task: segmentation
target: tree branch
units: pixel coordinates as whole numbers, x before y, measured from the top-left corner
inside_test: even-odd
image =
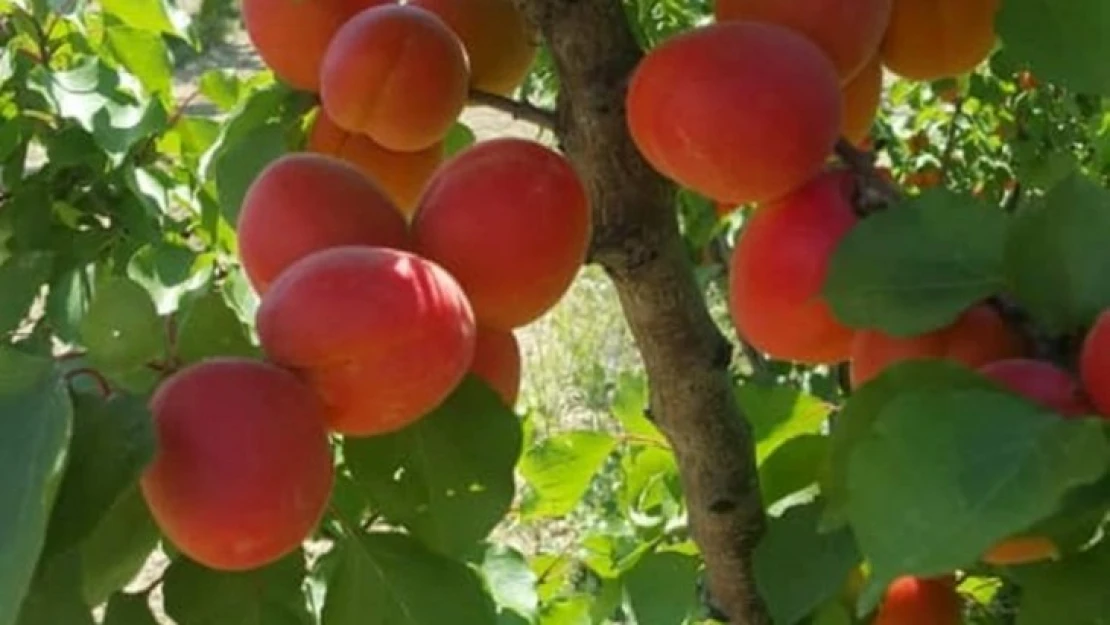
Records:
[[[507,113],[515,119],[529,122],[547,130],[555,130],[556,117],[554,113],[536,106],[528,102],[514,99],[478,90],[471,89],[469,96],[469,102],[498,110]]]
[[[770,621],[753,579],[752,554],[764,531],[765,517],[760,494],[750,425],[744,420],[736,402],[728,369],[732,349],[711,319],[678,230],[674,186],[649,167],[634,147],[626,128],[624,98],[628,78],[642,55],[628,24],[621,3],[610,0],[517,0],[541,33],[552,52],[561,87],[555,127],[560,144],[577,169],[589,191],[593,209],[592,260],[602,265],[616,286],[620,302],[644,362],[649,384],[652,415],[674,450],[682,478],[692,533],[705,559],[711,598],[738,625],[768,625]]]

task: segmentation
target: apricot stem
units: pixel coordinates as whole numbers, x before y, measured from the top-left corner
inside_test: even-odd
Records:
[[[509,114],[515,119],[529,122],[543,129],[554,130],[556,125],[556,116],[554,112],[536,106],[526,101],[513,99],[487,92],[471,89],[469,93],[469,99],[471,103],[495,109]]]

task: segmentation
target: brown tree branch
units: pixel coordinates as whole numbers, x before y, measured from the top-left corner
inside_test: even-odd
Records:
[[[547,130],[554,130],[556,118],[554,113],[536,106],[528,102],[514,99],[478,90],[471,89],[469,99],[471,103],[489,107],[507,113],[515,119],[529,122]]]
[[[651,413],[674,449],[683,483],[692,533],[705,558],[710,592],[714,603],[738,625],[768,625],[770,621],[752,575],[752,554],[764,531],[765,519],[758,482],[751,431],[736,403],[728,370],[732,349],[711,319],[678,230],[674,186],[650,168],[636,150],[626,129],[624,99],[628,78],[642,55],[628,24],[621,3],[610,0],[517,0],[546,40],[553,56],[561,87],[555,127],[560,144],[577,169],[589,191],[593,207],[594,232],[592,261],[600,263],[614,282],[625,315],[642,356],[649,381]]]

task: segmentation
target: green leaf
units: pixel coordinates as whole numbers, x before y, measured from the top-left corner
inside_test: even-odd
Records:
[[[695,557],[672,552],[654,552],[643,557],[624,579],[633,612],[638,625],[675,625],[683,623],[695,612],[697,597],[696,587],[699,562]]]
[[[212,289],[207,291],[189,305],[181,318],[177,336],[177,357],[184,363],[194,363],[209,358],[223,356],[257,357],[259,351],[250,341],[247,330],[224,298],[220,291]]]
[[[95,529],[107,511],[136,484],[141,473],[154,454],[155,442],[151,414],[144,400],[133,396],[118,394],[107,400],[86,395],[74,395],[73,431],[69,450],[67,467],[56,500],[50,522],[45,553],[57,553],[73,547]]]
[[[202,74],[198,82],[201,93],[214,104],[224,111],[232,109],[239,101],[241,94],[240,82],[232,71],[218,68],[209,70]]]
[[[1067,331],[1087,326],[1103,309],[1110,308],[1110,255],[1106,254],[1106,243],[1110,238],[1110,192],[1077,174],[1056,187],[1038,204],[1020,213],[1015,222],[1006,249],[1007,270],[1015,295],[1037,320],[1058,331]]]
[[[539,600],[536,588],[537,576],[530,568],[523,554],[505,545],[488,545],[481,563],[481,570],[494,599],[498,606],[506,610],[510,610],[532,622],[538,610]]]
[[[476,136],[472,130],[465,124],[460,121],[452,125],[444,141],[444,157],[448,158],[472,146],[477,140]]]
[[[586,596],[576,596],[561,599],[545,604],[537,625],[595,625],[591,615],[592,599]]]
[[[818,399],[787,386],[766,386],[748,383],[737,387],[736,396],[744,415],[752,425],[754,438],[757,442],[757,461],[761,463],[765,459],[781,445],[798,435],[820,432],[832,408]]]
[[[764,460],[759,467],[761,492],[766,506],[770,506],[795,493],[810,487],[818,481],[822,467],[827,459],[830,447],[830,438],[822,435],[814,434],[805,434],[791,439],[779,447]]]
[[[486,537],[509,510],[515,493],[513,469],[520,455],[522,436],[519,418],[501,402],[495,393],[472,376],[468,376],[442,405],[414,425],[389,435],[347,439],[344,446],[344,457],[353,475],[377,511],[406,527],[429,546],[448,554],[464,553]]]
[[[332,568],[323,613],[322,625],[442,625],[446,623],[457,623],[469,625],[496,625],[495,607],[476,573],[463,564],[432,552],[412,538],[399,534],[371,533],[340,542],[324,557]]]
[[[937,576],[971,564],[997,542],[1018,533],[1056,510],[1070,489],[1093,482],[1106,472],[1110,458],[1110,442],[1096,420],[1067,420],[1024,399],[994,390],[911,391],[897,396],[884,406],[869,435],[859,442],[848,467],[849,517],[861,549],[873,568],[871,583],[860,602],[872,607],[885,585],[899,575]]]
[[[301,584],[305,574],[304,552],[297,551],[266,567],[246,572],[222,572],[208,569],[183,557],[174,561],[166,572],[163,587],[166,613],[180,625],[307,625],[311,622]]]
[[[534,447],[526,451],[519,464],[519,471],[534,491],[534,498],[525,505],[524,516],[532,519],[558,517],[568,514],[576,507],[586,492],[595,475],[615,448],[618,441],[608,433],[580,431],[559,434],[543,441]]]
[[[37,559],[43,546],[50,512],[64,469],[64,459],[71,432],[72,407],[64,381],[51,361],[0,348],[0,472],[4,477],[0,481],[0,625],[10,625],[15,622],[16,613],[31,581]]]
[[[139,488],[136,484],[119,498],[111,508],[105,512],[97,525],[81,544],[80,548],[84,570],[83,593],[88,605],[98,605],[104,602],[111,594],[127,585],[139,572],[158,543],[160,534]]]
[[[139,367],[163,354],[164,347],[163,326],[151,297],[144,288],[132,280],[122,277],[113,277],[100,284],[93,297],[87,314],[81,324],[81,337],[90,358],[97,365],[111,371],[125,371]]]
[[[242,203],[248,189],[264,168],[287,152],[285,129],[280,123],[265,123],[253,129],[241,141],[231,144],[215,163],[215,178],[222,212],[226,220],[233,225],[237,222]]]
[[[1001,10],[996,22],[998,31],[1007,52],[1017,60],[1028,64],[1039,77],[1056,82],[1072,90],[1110,96],[1110,67],[1105,60],[1110,57],[1110,15],[1103,0],[1069,0],[1065,2],[1054,2],[1050,0],[1007,0],[1001,3]]]
[[[1004,286],[1003,255],[1008,219],[1002,211],[945,190],[934,190],[864,219],[843,239],[833,256],[823,292],[838,319],[851,327],[880,329],[894,336],[913,336],[948,325],[972,304],[1000,291]]]
[[[665,438],[661,432],[645,415],[645,411],[648,404],[648,392],[647,383],[643,375],[637,375],[626,373],[622,373],[619,378],[611,410],[626,432],[649,441],[654,441],[667,445]]]
[[[111,598],[106,607],[103,625],[158,625],[151,611],[147,595],[143,594],[134,594],[116,593]]]
[[[771,519],[765,536],[757,548],[754,557],[754,568],[757,584],[776,625],[792,625],[801,621],[840,591],[852,569],[858,565],[861,558],[850,529],[845,528],[829,533],[820,533],[818,527],[823,505],[820,501],[790,508],[780,517]]]
[[[81,565],[79,557],[73,552],[63,557],[52,560],[48,566],[43,567],[36,573],[33,584],[22,605],[17,625],[94,625],[94,620],[81,595]]]
[[[1018,572],[1018,579],[1023,591],[1016,625],[1057,625],[1065,622],[1069,625],[1104,625],[1110,621],[1110,593],[1106,593],[1106,574],[1110,567],[1110,541],[1104,540],[1092,549],[1058,563],[1037,565]]]
[[[168,48],[159,34],[122,25],[114,25],[105,29],[105,43],[115,58],[137,78],[150,94],[169,94],[172,89],[173,65]]]
[[[209,282],[212,270],[212,266],[198,258],[197,254],[188,248],[169,244],[145,245],[135,253],[129,262],[127,272],[128,276],[147,290],[153,298],[159,313],[166,314],[177,309],[184,294]]]
[[[186,13],[167,0],[100,0],[100,4],[103,10],[123,22],[141,31],[156,33],[163,33],[185,39],[190,20]]]
[[[31,252],[10,257],[0,265],[0,291],[3,295],[0,299],[0,334],[15,330],[28,314],[30,309],[42,286],[48,281],[54,260],[53,254],[44,252]]]
[[[627,512],[635,511],[642,514],[662,508],[657,511],[665,515],[678,515],[681,507],[681,489],[679,485],[678,470],[674,454],[666,448],[644,446],[631,449],[620,457],[623,478],[620,483],[620,502]]]

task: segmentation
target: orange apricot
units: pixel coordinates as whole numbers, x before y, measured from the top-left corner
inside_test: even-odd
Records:
[[[1082,383],[1094,406],[1101,415],[1110,417],[1110,310],[1105,310],[1097,317],[1095,322],[1085,337],[1081,348],[1079,369]]]
[[[634,72],[627,94],[627,124],[636,147],[650,165],[665,176],[712,199],[737,205],[772,200],[789,193],[820,172],[840,135],[843,107],[835,67],[817,46],[791,29],[767,23],[739,21],[713,24],[671,38],[648,53]]]
[[[1031,359],[1013,358],[989,363],[979,368],[979,372],[995,381],[1005,388],[1065,417],[1081,417],[1094,414],[1094,410],[1090,405],[1076,377],[1067,371],[1049,362]]]
[[[322,396],[331,428],[342,435],[361,436],[388,433],[410,425],[429,413],[452,392],[472,365],[475,337],[473,312],[457,282],[438,265],[413,254],[391,249],[360,246],[333,248],[309,255],[288,268],[265,295],[257,314],[257,327],[262,347],[270,360],[297,372]]]
[[[467,52],[471,71],[471,86],[481,91],[508,96],[523,82],[538,52],[535,36],[527,21],[512,0],[410,0],[409,4],[433,12],[446,22],[460,38]]]
[[[444,147],[442,141],[418,152],[397,152],[386,149],[366,136],[348,132],[339,127],[320,109],[313,123],[308,136],[307,149],[312,152],[332,155],[353,165],[378,184],[407,218],[414,212],[417,201],[425,185],[444,158]]]
[[[321,99],[325,111],[342,129],[367,135],[385,148],[396,151],[421,151],[444,139],[465,105],[468,95],[469,72],[465,52],[457,35],[437,16],[423,9],[411,6],[387,5],[363,11],[346,23],[336,34],[326,52],[321,69]]]
[[[847,359],[854,331],[837,320],[821,295],[831,256],[839,242],[857,222],[852,203],[854,180],[848,171],[833,170],[819,176],[798,190],[776,202],[759,207],[749,218],[740,235],[730,265],[730,310],[739,335],[753,346],[777,359],[813,364],[838,362]]]
[[[157,390],[150,403],[157,440],[156,455],[141,477],[141,490],[159,527],[171,542],[191,559],[213,569],[236,571],[258,568],[291,553],[307,538],[324,513],[334,478],[322,404],[309,388],[291,373],[267,363],[242,359],[224,358],[199,362],[172,375]]]
[[[1053,540],[1044,536],[1019,536],[1002,541],[987,551],[981,558],[982,562],[995,566],[1012,566],[1028,564],[1057,558],[1061,555],[1058,548]]]
[[[950,576],[933,579],[906,576],[896,579],[888,588],[872,625],[959,625],[962,621],[962,608],[954,577]]]
[[[876,56],[849,82],[842,87],[843,115],[841,135],[854,145],[860,145],[868,137],[880,107],[883,84],[882,66]]]
[[[237,226],[240,259],[249,279],[257,292],[262,295],[277,277],[294,262],[313,252],[328,248],[349,245],[373,245],[405,249],[409,244],[407,225],[402,215],[379,187],[353,166],[333,157],[318,154],[295,153],[284,156],[267,166],[249,187],[244,199]]]
[[[489,385],[501,398],[510,407],[515,405],[519,394],[521,379],[521,355],[518,341],[512,331],[498,330],[479,326],[477,330],[474,356],[470,371]]]
[[[393,0],[242,0],[241,7],[242,18],[248,36],[262,60],[280,79],[295,88],[314,92],[319,90],[321,64],[329,44],[344,23],[364,9],[389,3]]]
[[[970,72],[989,56],[995,44],[995,17],[1000,5],[1000,0],[894,0],[890,23],[881,46],[881,54],[884,65],[895,74],[911,80],[930,81],[954,77]]]
[[[880,374],[883,370],[900,362],[916,359],[942,359],[960,363],[971,368],[977,368],[994,361],[1024,356],[1028,349],[1028,344],[1018,330],[1014,328],[990,305],[980,304],[967,309],[950,325],[934,331],[910,337],[892,336],[878,330],[860,330],[852,341],[850,372],[852,387],[859,387]]]
[[[816,44],[834,62],[842,83],[853,79],[876,53],[889,23],[892,9],[892,0],[715,0],[715,15],[718,21],[744,20],[772,23],[789,28],[805,36]]]
[[[585,259],[591,227],[590,205],[584,185],[567,158],[536,143],[522,139],[506,138],[482,142],[465,150],[446,162],[430,180],[412,223],[415,251],[443,266],[459,281],[473,306],[479,324],[507,331],[530,323],[552,308],[568,289]]]

